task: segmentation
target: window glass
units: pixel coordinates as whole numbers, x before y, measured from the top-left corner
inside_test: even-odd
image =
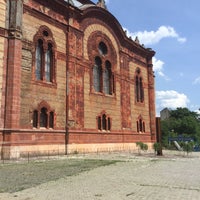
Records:
[[[102,128],[103,130],[107,130],[106,116],[107,115],[103,114],[102,119]]]
[[[37,128],[38,124],[37,125],[38,121],[38,111],[36,109],[33,113],[33,127],[36,128]]]
[[[36,79],[38,80],[42,80],[42,62],[43,46],[43,42],[40,40],[39,39],[36,47],[36,67],[35,71]]]
[[[45,54],[45,78],[47,82],[50,82],[51,80],[51,75],[52,65],[51,67],[52,63],[52,46],[50,43],[48,46],[48,49],[46,53]]]
[[[50,112],[49,119],[49,128],[54,128],[54,113],[52,112]]]
[[[98,120],[98,130],[101,130],[101,117],[99,115]]]
[[[111,130],[111,121],[109,117],[108,118],[108,130]]]
[[[40,127],[46,127],[47,129],[47,112],[46,108],[42,108],[41,110],[40,117]]]
[[[143,102],[144,100],[144,96],[143,81],[141,76],[140,78],[137,74],[135,82],[136,96],[136,101],[139,102]]]
[[[95,65],[93,69],[93,78],[94,88],[96,92],[100,92],[101,90],[101,76],[102,72],[101,63],[101,59],[98,57],[96,57],[95,60]]]
[[[99,53],[102,55],[106,55],[108,52],[107,47],[104,42],[100,42],[99,45],[98,50],[99,48]]]
[[[111,73],[112,75],[111,69],[111,65],[109,61],[106,61],[106,65],[103,75],[103,81],[104,93],[107,94],[112,94],[111,85],[112,77]]]

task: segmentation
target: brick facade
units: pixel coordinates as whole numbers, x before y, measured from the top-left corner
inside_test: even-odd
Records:
[[[152,58],[156,52],[141,46],[138,42],[128,38],[116,18],[101,4],[96,5],[89,0],[79,0],[78,4],[72,5],[63,0],[53,1],[34,0],[18,1],[9,0],[0,2],[0,13],[2,17],[0,23],[0,118],[0,145],[1,157],[8,158],[24,156],[25,152],[40,153],[47,151],[53,152],[57,150],[61,153],[104,151],[109,150],[123,150],[136,148],[135,142],[140,141],[150,144],[155,142],[156,129],[155,122],[155,105],[154,76],[152,68]],[[94,66],[97,58],[101,60],[102,70],[98,72],[101,77],[98,84],[101,89],[97,92]],[[104,52],[100,51],[99,43],[103,44]],[[107,65],[110,69],[110,75],[106,75]],[[140,102],[135,97],[142,94]],[[142,82],[137,84],[138,75]]]

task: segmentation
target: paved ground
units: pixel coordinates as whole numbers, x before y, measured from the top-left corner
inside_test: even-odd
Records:
[[[83,173],[77,176],[71,177],[53,182],[49,182],[35,187],[12,194],[0,194],[0,200],[78,200],[162,200],[200,200],[200,153],[192,153],[191,157],[184,157],[181,155],[175,156],[171,154],[167,154],[167,156],[161,158],[146,156],[137,156],[129,154],[108,154],[95,156],[99,158],[110,159],[118,159],[123,161],[113,165],[97,168],[91,171]]]

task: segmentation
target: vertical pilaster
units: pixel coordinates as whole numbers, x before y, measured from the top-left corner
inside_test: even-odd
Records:
[[[8,129],[19,128],[20,112],[20,102],[21,80],[21,59],[22,55],[21,54],[22,44],[21,40],[22,34],[21,35],[22,25],[22,21],[23,1],[21,0],[10,0],[9,3],[9,15],[8,38],[7,58],[6,75],[6,84],[5,111],[5,115],[4,117],[5,121],[4,125],[6,129]]]
[[[156,138],[156,121],[155,104],[155,90],[154,77],[153,68],[152,59],[150,59],[148,63],[148,72],[149,88],[149,112],[150,120],[151,138],[152,142],[155,142]]]

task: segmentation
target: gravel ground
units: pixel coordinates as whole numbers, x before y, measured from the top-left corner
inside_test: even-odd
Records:
[[[86,171],[74,176],[66,177],[44,183],[28,189],[13,193],[0,193],[0,200],[70,200],[145,200],[161,200],[200,200],[200,178],[199,174],[200,170],[200,153],[193,153],[188,157],[182,155],[182,153],[172,152],[164,152],[164,156],[159,158],[154,156],[151,154],[145,154],[141,156],[137,156],[136,154],[121,154],[123,153],[114,154],[84,155],[85,158],[116,160],[121,160],[124,162],[118,162],[114,164],[100,167],[87,171]],[[81,154],[76,156],[77,159],[82,158]]]

